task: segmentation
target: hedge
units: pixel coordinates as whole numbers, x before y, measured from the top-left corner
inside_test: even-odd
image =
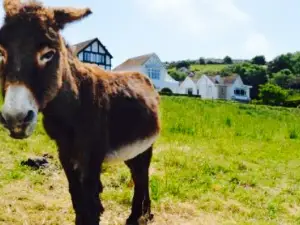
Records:
[[[201,96],[199,95],[195,95],[183,94],[173,93],[159,92],[160,95],[171,96],[183,96],[197,98],[201,98]]]
[[[300,106],[300,99],[296,99],[298,100],[288,100],[283,103],[283,106],[288,107],[296,107]]]

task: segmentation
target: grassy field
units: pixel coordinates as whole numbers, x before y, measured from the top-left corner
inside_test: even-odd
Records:
[[[191,70],[194,71],[204,74],[207,73],[215,73],[219,72],[227,66],[229,65],[221,64],[207,64],[205,65],[191,65]]]
[[[151,193],[155,218],[153,225],[187,225],[244,224],[267,225],[300,224],[300,109],[276,108],[220,102],[205,101],[183,97],[162,97],[161,114],[163,125],[161,136],[156,144],[151,171]],[[1,141],[0,156],[0,225],[64,225],[72,224],[74,217],[68,192],[66,179],[58,161],[54,143],[47,138],[40,124],[34,135],[28,140],[14,141],[8,137],[3,129],[0,130]],[[130,208],[132,192],[132,184],[128,170],[123,164],[105,165],[102,179],[104,184],[103,203],[106,209],[102,224],[111,225],[124,224]],[[19,165],[21,161],[31,156],[39,156],[47,152],[54,156],[50,167],[44,170],[33,170]]]
[[[288,96],[288,99],[287,100],[291,101],[300,100],[300,93],[295,93],[292,95]]]

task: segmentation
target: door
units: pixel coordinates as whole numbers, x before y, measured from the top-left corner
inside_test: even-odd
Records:
[[[227,91],[226,86],[220,86],[218,87],[219,91],[219,98],[222,99],[226,99],[226,95]]]

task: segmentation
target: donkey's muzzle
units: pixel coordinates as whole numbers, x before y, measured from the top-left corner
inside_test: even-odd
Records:
[[[3,126],[10,131],[10,136],[13,138],[18,139],[22,139],[27,137],[31,134],[33,129],[32,128],[35,124],[35,120],[36,116],[34,111],[33,110],[29,110],[25,113],[19,113],[15,115],[11,115],[2,111],[0,114],[0,121]]]

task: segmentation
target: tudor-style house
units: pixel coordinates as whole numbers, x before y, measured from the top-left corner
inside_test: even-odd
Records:
[[[174,93],[176,93],[178,88],[179,82],[174,79],[169,75],[167,70],[164,64],[155,53],[150,53],[152,54],[148,54],[135,57],[127,59],[127,60],[112,70],[117,71],[135,71],[140,72],[148,76],[152,81],[156,89],[156,90],[160,91],[164,89],[167,89]]]
[[[112,66],[112,62],[111,62],[113,57],[107,49],[100,41],[97,37],[93,39],[89,40],[76,44],[72,46],[71,47],[74,53],[81,61],[96,64],[106,70],[111,70]]]

